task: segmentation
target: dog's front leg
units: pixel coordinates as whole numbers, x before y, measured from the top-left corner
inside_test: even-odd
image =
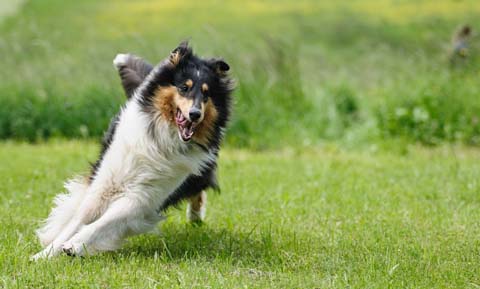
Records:
[[[83,201],[79,208],[76,211],[68,222],[62,229],[56,238],[40,252],[32,256],[31,260],[36,260],[40,259],[49,258],[59,255],[62,251],[62,245],[85,226],[85,221],[92,217],[88,216],[93,214],[92,212],[98,211],[98,194],[90,193]]]
[[[127,198],[123,197],[113,202],[97,220],[90,224],[85,226],[69,240],[63,244],[62,249],[67,255],[82,256],[88,254],[93,254],[99,251],[115,250],[119,247],[126,236],[131,222],[143,216],[136,216],[139,212],[137,203]]]
[[[52,243],[47,246],[41,251],[30,258],[32,261],[36,261],[40,259],[46,259],[54,257],[60,254],[62,247],[62,243],[70,238],[82,225],[81,218],[73,218],[67,225],[60,234]]]

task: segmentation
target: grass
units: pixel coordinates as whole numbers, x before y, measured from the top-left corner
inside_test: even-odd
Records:
[[[452,31],[460,24],[470,23],[475,31],[480,29],[480,7],[477,0],[451,0],[255,1],[150,1],[105,0],[101,1],[26,0],[0,1],[0,139],[39,141],[37,145],[10,141],[0,143],[0,288],[399,288],[480,288],[480,152],[474,148],[445,142],[480,145],[479,66],[480,62],[478,37],[474,39],[468,64],[454,68],[448,65],[447,52]],[[125,98],[111,62],[116,53],[130,51],[158,63],[179,41],[189,37],[201,56],[224,56],[238,82],[234,115],[220,163],[221,194],[210,193],[206,224],[194,227],[185,221],[184,207],[169,210],[167,220],[158,226],[163,233],[134,237],[120,251],[76,260],[63,256],[48,262],[32,263],[27,260],[40,249],[33,232],[51,208],[53,196],[61,191],[64,180],[88,170],[88,162],[95,160],[99,148],[89,139],[99,137]],[[415,146],[415,142],[432,145],[437,148]],[[59,141],[58,137],[84,139]]]
[[[0,287],[5,288],[478,288],[480,284],[480,194],[480,152],[468,148],[441,146],[433,150],[409,145],[401,154],[383,148],[355,150],[329,145],[314,149],[287,148],[260,153],[230,149],[222,151],[220,166],[222,194],[210,193],[206,224],[202,226],[190,226],[185,220],[184,207],[169,210],[167,220],[160,225],[162,235],[146,235],[133,238],[119,252],[78,259],[63,256],[48,262],[32,263],[27,259],[40,248],[33,231],[50,210],[53,196],[62,190],[62,183],[69,177],[88,170],[88,162],[95,159],[98,147],[91,142],[71,141],[56,141],[38,145],[9,142],[0,144],[0,174],[2,178],[0,185]]]
[[[296,145],[300,138],[305,145],[320,143],[324,140],[346,140],[359,143],[399,137],[429,144],[436,144],[448,141],[478,145],[480,141],[480,108],[477,103],[480,46],[476,37],[472,44],[470,64],[454,70],[448,64],[447,53],[452,31],[461,24],[470,22],[475,32],[480,26],[480,8],[476,0],[406,1],[387,0],[325,1],[308,0],[296,1],[201,1],[129,1],[125,0],[83,1],[42,0],[25,2],[16,14],[5,19],[0,26],[0,55],[9,55],[0,59],[0,139],[13,138],[32,141],[55,137],[98,137],[124,99],[118,79],[111,62],[116,53],[130,51],[156,62],[165,57],[180,40],[191,37],[195,49],[203,56],[223,56],[230,63],[238,83],[235,113],[227,142],[235,147],[266,148],[280,148],[284,145]],[[356,108],[354,119],[337,100],[338,95]],[[425,98],[438,104],[425,104]],[[452,106],[456,110],[443,116]]]

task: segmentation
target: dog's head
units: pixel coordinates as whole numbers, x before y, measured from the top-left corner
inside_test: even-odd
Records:
[[[202,59],[194,55],[187,42],[182,42],[178,47],[173,50],[169,58],[169,61],[172,68],[172,74],[168,85],[163,85],[157,90],[154,103],[164,117],[176,125],[178,129],[179,135],[182,141],[188,142],[192,139],[200,143],[206,144],[212,134],[218,118],[225,118],[219,115],[228,105],[226,98],[232,90],[231,82],[227,75],[229,69],[229,65],[221,59]]]

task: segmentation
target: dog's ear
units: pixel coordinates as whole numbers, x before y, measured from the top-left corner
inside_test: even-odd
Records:
[[[228,70],[229,72],[230,67],[223,59],[219,58],[213,58],[207,61],[207,62],[210,68],[218,74],[221,75],[225,74]]]
[[[178,47],[173,50],[170,55],[169,59],[172,65],[176,66],[184,60],[189,58],[192,54],[192,49],[188,45],[188,41],[182,41],[178,46]]]
[[[153,66],[141,58],[132,54],[118,54],[115,58],[113,62],[115,67],[116,67],[122,82],[122,86],[126,94],[127,99],[131,97],[136,89],[143,81],[153,68]]]

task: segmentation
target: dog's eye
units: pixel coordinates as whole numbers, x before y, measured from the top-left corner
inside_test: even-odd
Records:
[[[181,91],[180,92],[184,93],[188,91],[189,87],[185,84],[181,85],[177,88]]]
[[[203,102],[207,102],[208,98],[208,94],[207,91],[202,90],[201,92],[202,94],[202,98]]]

